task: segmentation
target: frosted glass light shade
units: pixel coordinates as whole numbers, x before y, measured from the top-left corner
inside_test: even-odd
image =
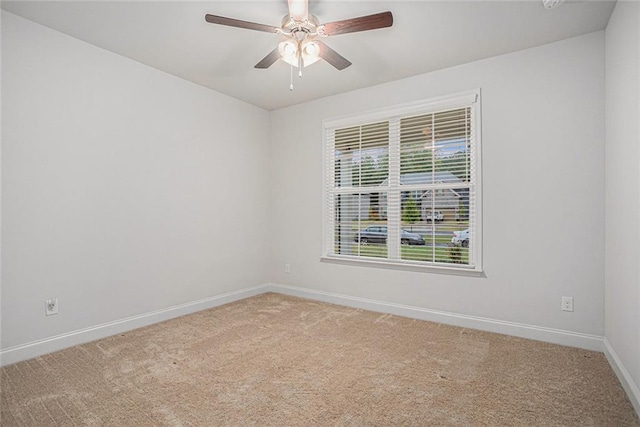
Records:
[[[318,44],[312,41],[308,41],[301,44],[301,52],[299,52],[298,44],[291,40],[280,42],[278,49],[280,55],[283,61],[298,68],[298,55],[301,53],[304,67],[311,65],[319,60],[319,54],[320,50]]]

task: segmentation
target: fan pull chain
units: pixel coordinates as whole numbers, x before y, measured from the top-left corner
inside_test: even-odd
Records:
[[[290,65],[290,91],[293,91],[293,65]]]

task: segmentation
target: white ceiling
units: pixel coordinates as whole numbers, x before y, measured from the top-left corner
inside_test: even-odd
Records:
[[[263,108],[272,110],[352,90],[403,78],[604,29],[615,5],[614,1],[569,1],[557,9],[546,10],[539,0],[504,1],[363,1],[310,0],[310,11],[323,23],[390,10],[394,16],[394,27],[364,32],[334,36],[323,40],[354,64],[341,72],[322,61],[306,68],[301,79],[294,77],[294,92],[289,91],[290,66],[280,60],[267,70],[254,69],[254,65],[275,47],[280,40],[278,35],[205,23],[204,16],[208,13],[277,26],[287,11],[287,0],[239,1],[198,1],[130,1],[126,2],[100,1],[2,1],[3,9],[108,50]]]

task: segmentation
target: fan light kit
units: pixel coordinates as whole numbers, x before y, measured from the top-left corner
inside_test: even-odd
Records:
[[[283,19],[280,27],[277,27],[208,14],[204,18],[210,23],[265,32],[280,34],[284,39],[276,48],[255,65],[255,68],[262,69],[268,68],[280,59],[291,66],[291,75],[294,67],[298,68],[298,75],[302,78],[302,68],[312,65],[321,58],[338,70],[342,70],[350,66],[351,62],[333,50],[319,39],[336,35],[370,30],[389,27],[393,24],[393,17],[390,11],[320,25],[318,20],[315,16],[308,13],[308,0],[288,0],[289,12]],[[293,90],[293,78],[291,77],[290,90]]]

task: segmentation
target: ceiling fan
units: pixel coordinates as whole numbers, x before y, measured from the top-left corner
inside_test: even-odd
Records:
[[[350,66],[351,62],[326,45],[321,39],[330,36],[389,27],[393,24],[393,15],[390,11],[323,24],[319,24],[317,17],[308,13],[308,0],[288,0],[289,13],[283,17],[281,26],[277,27],[209,14],[205,15],[205,20],[210,23],[278,34],[284,36],[284,40],[272,51],[256,64],[255,68],[266,69],[280,59],[298,68],[300,77],[303,68],[323,59],[337,69],[342,70]]]

